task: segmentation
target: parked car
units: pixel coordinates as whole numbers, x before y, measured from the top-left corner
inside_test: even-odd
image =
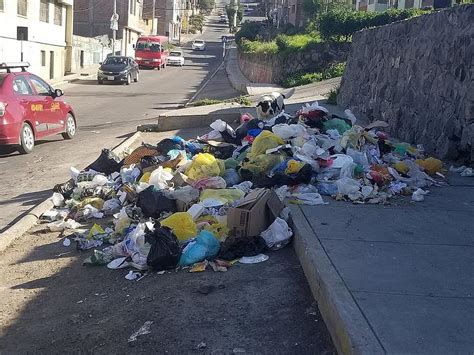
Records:
[[[228,18],[227,16],[223,14],[223,15],[220,16],[219,22],[222,23],[226,23],[228,22]]]
[[[72,139],[76,132],[77,123],[72,107],[63,100],[63,92],[59,89],[54,89],[39,77],[26,71],[30,63],[0,63],[0,145],[18,145],[20,152],[26,154],[32,152],[36,141],[49,136],[60,134],[66,139]],[[20,72],[11,71],[20,68]]]
[[[124,56],[109,56],[101,65],[98,70],[98,84],[100,85],[107,81],[125,83],[126,85],[130,85],[132,81],[138,82],[139,78],[139,67],[133,58]]]
[[[180,50],[172,50],[169,54],[168,58],[167,59],[167,64],[170,65],[184,66],[184,62],[185,60],[183,54],[184,53]]]
[[[200,50],[204,51],[206,48],[206,44],[204,40],[197,39],[199,40],[194,40],[192,44],[192,49],[195,50]]]

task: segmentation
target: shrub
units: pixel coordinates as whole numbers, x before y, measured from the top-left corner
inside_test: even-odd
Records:
[[[420,15],[427,12],[416,9],[412,9],[402,10],[392,9],[382,12],[371,12],[355,11],[343,9],[336,9],[320,14],[316,20],[321,36],[326,40],[343,40],[348,41],[353,34],[361,29],[383,25]]]
[[[320,38],[313,35],[307,34],[297,34],[292,36],[288,35],[281,34],[276,37],[275,42],[281,52],[292,52],[301,51],[307,49],[311,44],[320,42]]]
[[[196,107],[201,106],[211,105],[221,103],[224,101],[217,99],[203,98],[205,99],[198,100],[191,104]]]
[[[239,31],[235,34],[235,39],[236,43],[240,45],[241,39],[245,38],[252,41],[256,39],[262,27],[262,24],[257,22],[247,22],[242,24]]]
[[[340,91],[340,87],[336,87],[336,88],[330,90],[329,94],[328,92],[327,104],[333,105],[337,105],[337,97]]]
[[[269,42],[255,41],[248,40],[244,38],[243,37],[240,43],[240,48],[243,53],[253,53],[272,54],[276,54],[278,51],[278,47],[274,41]]]
[[[332,78],[342,76],[345,68],[345,63],[336,63],[331,65],[326,69],[320,72],[314,72],[310,73],[306,72],[299,72],[289,75],[281,81],[281,85],[285,87],[292,87],[304,85],[323,80],[331,79]]]

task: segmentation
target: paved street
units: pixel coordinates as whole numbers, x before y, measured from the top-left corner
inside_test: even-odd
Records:
[[[68,177],[69,166],[83,167],[91,162],[99,155],[102,148],[115,146],[135,131],[137,125],[154,122],[160,112],[169,111],[188,101],[198,89],[206,78],[210,76],[222,62],[222,49],[220,37],[227,31],[225,25],[217,23],[217,17],[210,17],[210,22],[201,37],[209,43],[205,52],[192,52],[189,44],[184,45],[186,63],[184,67],[168,67],[163,71],[141,70],[139,83],[134,83],[130,86],[120,85],[97,85],[95,80],[83,80],[63,87],[66,100],[73,105],[78,121],[79,129],[73,141],[65,141],[59,136],[38,142],[33,153],[29,155],[20,155],[10,148],[1,148],[0,155],[0,232],[20,215],[26,212],[51,194],[50,190],[54,184],[64,182]],[[226,80],[214,80],[208,88],[214,97],[220,93],[226,98],[234,92]]]

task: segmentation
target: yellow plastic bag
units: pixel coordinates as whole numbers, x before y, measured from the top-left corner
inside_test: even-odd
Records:
[[[290,159],[288,162],[287,167],[285,171],[286,174],[296,174],[303,168],[305,164],[302,162],[294,160],[295,159]]]
[[[424,171],[430,175],[433,175],[439,172],[443,169],[443,164],[441,160],[431,157],[428,158],[424,160],[419,159],[414,162],[425,170]]]
[[[268,149],[276,148],[278,146],[285,144],[282,138],[269,131],[264,130],[256,137],[252,144],[251,150],[248,156],[249,158],[259,156],[257,155],[265,154]]]
[[[105,201],[102,199],[98,197],[87,197],[79,203],[76,207],[79,210],[84,208],[88,204],[100,210],[102,209]]]
[[[176,236],[179,241],[184,241],[194,237],[198,234],[195,222],[193,221],[192,217],[189,213],[185,212],[177,212],[164,219],[159,223],[163,226],[170,228]]]
[[[393,167],[399,172],[404,174],[408,174],[407,173],[409,170],[408,166],[403,162],[398,162],[393,165]]]
[[[215,158],[213,155],[206,153],[202,153],[195,155],[191,164],[186,171],[185,175],[194,180],[198,180],[207,177],[220,176],[224,170],[224,163]]]
[[[206,189],[201,192],[200,201],[203,202],[207,200],[212,202],[209,202],[209,206],[214,205],[216,206],[234,202],[244,196],[244,192],[239,189]]]
[[[151,173],[152,172],[145,172],[140,179],[139,182],[148,183],[150,179]]]
[[[250,171],[253,174],[260,174],[265,173],[269,171],[274,167],[283,162],[285,159],[284,155],[278,154],[272,154],[268,155],[262,154],[248,160],[242,163],[242,169]]]

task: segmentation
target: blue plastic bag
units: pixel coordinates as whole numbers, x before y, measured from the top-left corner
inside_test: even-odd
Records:
[[[181,256],[179,263],[180,266],[184,266],[191,265],[195,263],[200,262],[207,259],[211,259],[217,255],[220,248],[220,244],[217,238],[210,231],[203,230],[198,234],[196,238],[189,243],[184,249]]]

